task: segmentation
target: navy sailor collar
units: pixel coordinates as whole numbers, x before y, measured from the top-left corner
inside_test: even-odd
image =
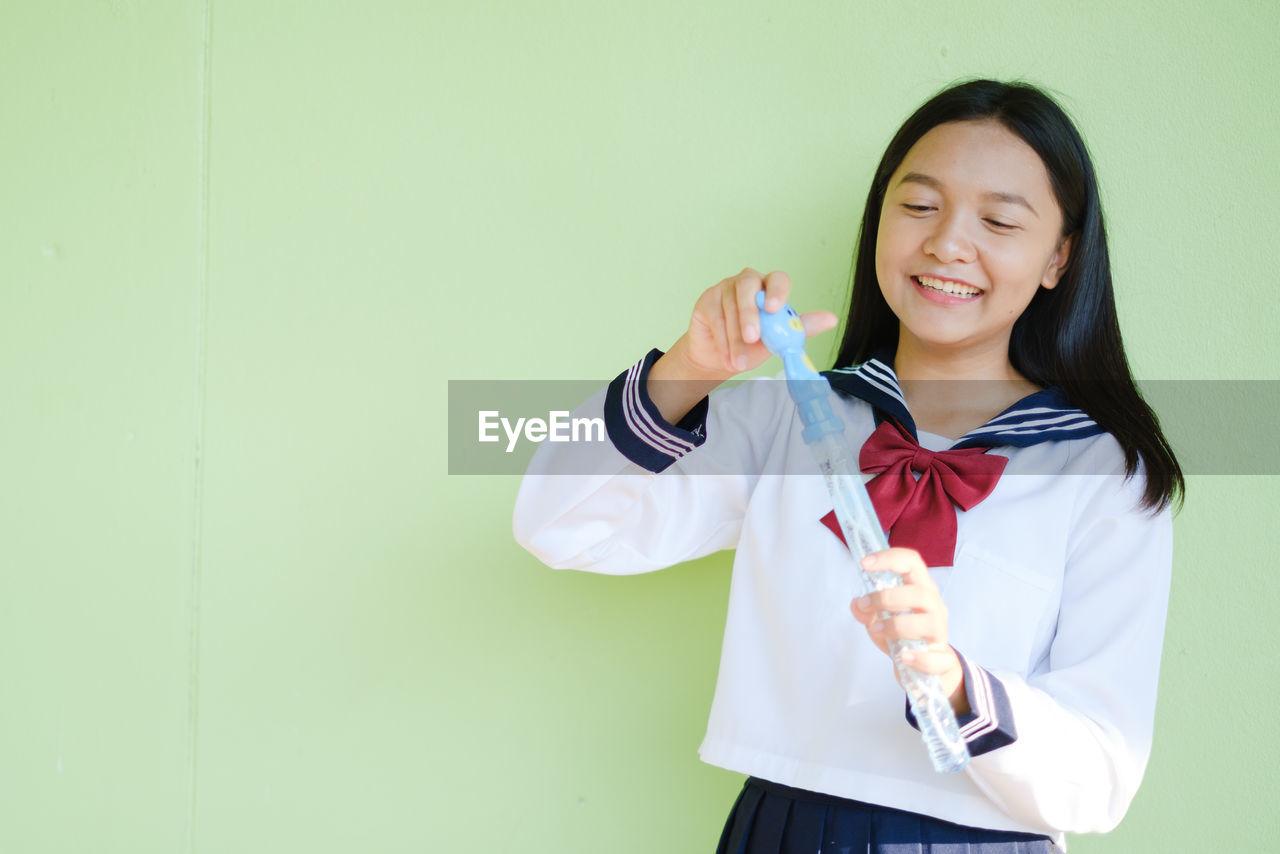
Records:
[[[1073,406],[1060,388],[1051,387],[1026,396],[981,426],[971,431],[953,444],[952,449],[1005,446],[1026,447],[1044,442],[1091,437],[1106,432],[1090,416]],[[837,392],[859,398],[873,406],[878,424],[887,417],[896,421],[916,436],[916,427],[888,355],[879,354],[860,365],[821,372]]]

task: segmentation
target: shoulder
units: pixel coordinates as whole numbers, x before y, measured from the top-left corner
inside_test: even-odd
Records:
[[[1111,433],[1102,433],[1097,436],[1075,441],[1069,449],[1070,457],[1060,476],[1074,482],[1075,501],[1070,518],[1077,537],[1124,535],[1138,539],[1154,537],[1162,541],[1171,539],[1172,509],[1168,506],[1154,508],[1144,505],[1147,471],[1140,461],[1136,469],[1130,473],[1126,469],[1125,452],[1119,441]]]
[[[1112,433],[1100,432],[1094,435],[1081,438],[1059,440],[1066,455],[1062,474],[1113,476],[1125,474],[1125,453],[1120,443]]]
[[[1143,504],[1147,473],[1141,463],[1133,473],[1127,472],[1125,450],[1115,436],[1107,432],[1097,432],[1091,435],[1043,442],[1025,447],[999,447],[992,451],[1010,459],[1005,475],[1014,475],[1017,481],[1028,480],[1042,485],[1033,489],[1031,482],[1015,494],[1036,495],[1053,504],[1055,517],[1070,530],[1080,530],[1099,518],[1128,519],[1140,527],[1171,516],[1168,506],[1153,510]]]

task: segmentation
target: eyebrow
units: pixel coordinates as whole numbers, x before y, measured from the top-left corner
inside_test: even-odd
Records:
[[[1025,208],[1039,219],[1039,214],[1025,197],[1016,193],[992,191],[984,194],[983,198],[998,202],[1019,205]],[[916,172],[907,172],[899,181],[897,186],[907,183],[916,183],[938,191],[943,191],[942,182],[929,175]]]

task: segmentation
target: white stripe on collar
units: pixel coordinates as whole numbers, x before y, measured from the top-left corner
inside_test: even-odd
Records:
[[[1077,408],[1073,407],[1060,389],[1053,387],[1036,392],[1023,398],[981,426],[971,431],[953,444],[953,448],[1008,445],[1023,447],[1050,441],[1084,438],[1105,432],[1092,418]],[[873,358],[858,366],[823,372],[835,390],[864,400],[877,410],[877,420],[890,417],[916,435],[915,423],[907,408],[904,395],[893,368],[882,358]]]

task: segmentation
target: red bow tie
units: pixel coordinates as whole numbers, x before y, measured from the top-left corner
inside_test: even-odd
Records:
[[[927,567],[953,565],[957,531],[956,514],[952,504],[966,511],[977,505],[993,491],[1008,461],[1004,456],[986,454],[985,447],[932,452],[921,447],[897,425],[886,420],[870,436],[861,450],[858,463],[864,472],[878,474],[866,484],[883,530],[888,531],[890,545],[914,548],[920,552]],[[821,520],[844,540],[833,511]],[[912,472],[921,474],[918,481]]]

